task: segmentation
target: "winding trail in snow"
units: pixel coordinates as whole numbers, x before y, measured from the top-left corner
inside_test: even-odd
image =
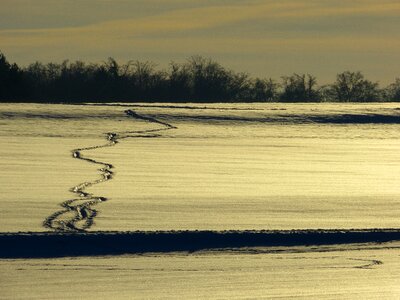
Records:
[[[161,128],[155,129],[133,131],[129,131],[118,133],[112,132],[106,134],[107,143],[89,147],[73,149],[72,154],[73,158],[88,162],[100,166],[99,170],[101,177],[93,181],[85,181],[69,189],[77,197],[62,202],[60,205],[62,209],[48,216],[43,222],[43,226],[54,231],[84,231],[88,229],[93,225],[97,212],[95,206],[102,202],[107,201],[108,198],[95,195],[87,191],[87,188],[107,181],[113,179],[114,175],[113,171],[114,167],[111,163],[99,161],[89,157],[83,156],[83,152],[101,148],[112,147],[116,145],[120,140],[128,138],[155,138],[161,136],[159,132],[177,128],[172,125],[153,118],[138,114],[134,111],[130,109],[124,111],[127,116],[135,119],[139,119],[151,123],[161,125]]]

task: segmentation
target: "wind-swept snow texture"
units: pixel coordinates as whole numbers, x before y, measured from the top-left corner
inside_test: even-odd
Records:
[[[400,208],[399,162],[400,136],[400,111],[397,103],[379,104],[217,104],[213,105],[183,104],[42,105],[34,104],[0,104],[0,152],[2,159],[0,163],[0,227],[2,232],[35,231],[107,231],[210,230],[214,231],[235,230],[345,229],[398,228],[398,212]]]

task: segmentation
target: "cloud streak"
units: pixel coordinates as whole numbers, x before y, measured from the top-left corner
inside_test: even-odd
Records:
[[[314,18],[363,15],[379,15],[386,14],[391,15],[400,14],[400,3],[388,2],[377,5],[368,2],[338,7],[322,5],[314,1],[284,1],[279,3],[268,1],[265,3],[254,3],[250,5],[227,5],[177,10],[149,17],[102,22],[79,27],[39,29],[26,29],[0,30],[0,36],[3,47],[49,47],[55,43],[69,45],[97,45],[101,43],[116,43],[122,46],[151,44],[156,46],[157,40],[164,45],[166,41],[161,37],[165,34],[176,33],[184,34],[196,30],[207,30],[212,33],[213,28],[222,26],[229,27],[233,30],[236,24],[244,21],[261,20],[266,19],[270,22],[274,19],[281,22],[306,18]],[[303,39],[301,35],[287,40],[272,38],[268,41],[268,45],[298,44],[300,46],[308,45],[312,46],[313,42],[308,36]],[[336,36],[331,38],[318,39],[318,43],[335,46],[348,46],[348,37],[341,40]],[[242,42],[244,46],[250,44],[255,47],[264,45],[266,41],[260,41],[258,45],[244,36],[231,40],[229,44],[238,44]],[[362,45],[366,47],[375,45],[377,41],[383,38],[371,37],[369,44],[366,38],[362,38]],[[182,40],[189,39],[206,44],[203,37],[199,38],[194,35],[180,38]],[[359,48],[359,46],[349,45],[349,48]],[[158,38],[151,38],[154,33]],[[228,28],[226,36],[230,36]],[[346,37],[346,31],[341,34]],[[398,45],[394,41],[391,45]],[[213,44],[212,38],[209,44]],[[230,39],[222,39],[226,42]],[[176,43],[180,39],[175,39]]]
[[[145,53],[152,54],[151,58],[170,56],[175,57],[187,56],[198,53],[207,54],[211,56],[224,54],[239,57],[243,55],[257,57],[280,53],[300,57],[311,52],[321,51],[334,54],[343,53],[343,60],[350,53],[388,53],[394,58],[396,51],[400,52],[400,35],[393,28],[400,28],[400,5],[398,1],[384,0],[380,1],[364,0],[347,1],[343,0],[325,0],[239,1],[194,1],[192,7],[185,6],[186,1],[174,0],[137,1],[142,5],[139,9],[154,5],[157,1],[165,8],[142,15],[140,14],[127,18],[125,14],[110,20],[97,19],[86,25],[62,27],[6,29],[0,30],[1,50],[11,53],[19,53],[14,57],[30,62],[29,55],[33,53],[39,58],[70,57],[72,53],[85,53],[85,57],[97,58],[120,53],[141,54]],[[393,18],[393,23],[388,23],[373,32],[357,21],[361,16],[367,25],[369,20],[380,18]],[[311,23],[314,28],[312,32],[301,31],[301,24]],[[334,22],[347,19],[348,29]],[[357,34],[352,31],[352,24],[359,27]],[[326,25],[326,20],[330,20],[329,31],[323,29]],[[125,1],[120,0],[109,2],[112,6]],[[108,1],[101,1],[103,10]],[[387,66],[387,62],[383,59],[382,64]]]
[[[103,22],[77,27],[34,29],[30,29],[0,30],[1,33],[17,33],[68,34],[118,34],[120,32],[143,34],[155,32],[177,31],[204,28],[212,28],[216,26],[224,25],[247,20],[254,20],[266,18],[283,19],[320,18],[328,16],[332,17],[365,15],[370,16],[400,16],[400,4],[392,1],[383,1],[379,3],[368,1],[359,1],[350,5],[347,3],[339,5],[328,5],[323,1],[282,1],[278,3],[274,1],[264,1],[258,3],[211,6],[205,7],[185,9],[178,9],[164,13],[140,18],[126,19]]]

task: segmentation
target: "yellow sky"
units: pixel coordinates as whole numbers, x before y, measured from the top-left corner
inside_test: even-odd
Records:
[[[135,1],[121,0],[88,0],[84,1],[62,0],[4,0],[0,14],[0,49],[11,60],[24,64],[37,60],[46,61],[60,61],[67,58],[74,60],[99,61],[111,56],[121,61],[130,59],[153,60],[165,67],[170,60],[182,61],[192,55],[198,54],[209,56],[238,71],[245,71],[258,76],[276,77],[294,72],[307,72],[315,74],[323,81],[330,80],[339,72],[347,69],[364,71],[370,77],[385,83],[399,76],[400,46],[400,2],[388,0],[375,1],[367,0],[352,1],[348,0],[283,0],[279,1],[195,0],[191,1],[169,0],[139,0]]]

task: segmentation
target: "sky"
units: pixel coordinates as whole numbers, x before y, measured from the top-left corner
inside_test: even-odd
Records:
[[[315,75],[321,84],[333,81],[337,73],[347,70],[361,71],[370,79],[385,84],[393,82],[396,77],[400,77],[400,1],[395,0],[195,0],[0,0],[0,49],[10,61],[25,65],[35,61],[50,62],[60,62],[66,59],[100,63],[110,56],[121,62],[130,60],[153,61],[165,69],[170,61],[183,62],[195,54],[209,57],[236,71],[243,71],[255,76],[276,78],[294,73],[309,73]]]

